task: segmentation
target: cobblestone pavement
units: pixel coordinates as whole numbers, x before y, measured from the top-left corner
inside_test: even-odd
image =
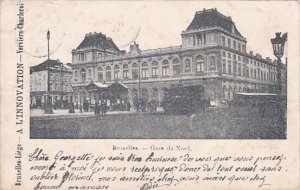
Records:
[[[162,112],[156,113],[126,112],[111,112],[104,116],[95,116],[92,112],[86,113],[82,113],[68,114],[65,110],[57,112],[51,115],[40,114],[36,113],[36,116],[31,117],[30,124],[30,138],[53,139],[282,139],[286,138],[286,126],[281,126],[282,123],[279,121],[278,112],[274,112],[268,111],[261,116],[259,109],[251,108],[242,108],[238,109],[234,108],[212,108],[200,113],[189,115],[169,115]]]

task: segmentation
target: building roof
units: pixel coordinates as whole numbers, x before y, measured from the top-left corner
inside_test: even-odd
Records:
[[[77,50],[89,48],[97,48],[101,49],[105,51],[110,50],[108,51],[119,52],[121,51],[119,49],[113,41],[112,39],[101,33],[89,33],[87,34],[86,34],[84,39],[76,49]]]
[[[189,26],[188,26],[187,30],[192,30],[201,28],[212,27],[220,27],[227,31],[231,33],[233,33],[241,37],[243,37],[239,32],[236,27],[234,23],[231,19],[230,17],[227,17],[220,13],[215,9],[211,9],[205,10],[196,12],[195,16],[193,20]]]
[[[65,65],[58,60],[55,60],[49,59],[35,66],[30,67],[30,73],[40,71],[46,71],[49,67],[49,69],[54,68],[59,68],[63,67],[64,70],[69,70],[70,72],[71,68],[70,67]]]

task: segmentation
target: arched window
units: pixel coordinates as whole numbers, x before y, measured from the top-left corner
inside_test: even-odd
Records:
[[[108,66],[106,68],[106,80],[109,81],[111,80],[111,68],[112,67]]]
[[[133,63],[132,66],[132,78],[134,79],[138,79],[139,77],[139,71],[138,64],[137,63]]]
[[[142,67],[148,67],[148,63],[147,62],[143,62],[142,65]]]
[[[119,65],[115,65],[114,68],[114,78],[115,80],[119,79],[119,75],[120,69]]]
[[[167,95],[168,89],[167,88],[163,88],[162,91],[163,97],[166,97]]]
[[[123,67],[123,77],[124,79],[128,79],[129,75],[128,72],[129,74],[129,69],[128,64],[124,64]]]
[[[137,89],[133,88],[135,89],[132,89],[131,93],[132,91],[132,94],[133,100],[138,99],[138,93]]]
[[[152,75],[153,77],[157,77],[158,75],[158,62],[157,61],[153,61],[152,64]]]
[[[191,64],[189,59],[185,59],[185,63],[184,61],[185,67],[185,72],[191,72]]]
[[[82,83],[83,82],[87,81],[86,80],[86,69],[85,68],[81,68],[80,73]]]
[[[142,78],[148,78],[149,77],[148,64],[147,62],[143,62],[142,64],[141,75]]]
[[[175,76],[179,76],[180,74],[180,62],[178,58],[177,58],[173,60],[173,75]]]
[[[196,66],[196,72],[204,72],[204,60],[203,56],[200,55],[195,58]]]
[[[162,76],[169,76],[169,64],[168,60],[164,60],[162,63]]]
[[[103,79],[103,69],[100,65],[97,69],[97,71],[98,81],[102,81]]]
[[[144,88],[142,89],[141,90],[141,97],[142,101],[143,101],[147,102],[148,100],[148,90]]]
[[[210,56],[210,68],[211,70],[215,70],[216,66],[216,60],[215,56]]]
[[[153,88],[152,91],[152,92],[153,97],[156,101],[158,98],[159,93],[158,95],[158,89],[157,88]]]

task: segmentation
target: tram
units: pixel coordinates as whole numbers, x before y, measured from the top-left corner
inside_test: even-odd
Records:
[[[164,100],[163,100],[162,104],[163,110],[164,108],[165,113],[180,114],[188,114],[197,112],[201,110],[204,110],[206,106],[207,107],[209,103],[208,102],[205,98],[204,87],[200,85],[191,85],[187,86],[179,85],[172,85],[170,88],[165,90]]]

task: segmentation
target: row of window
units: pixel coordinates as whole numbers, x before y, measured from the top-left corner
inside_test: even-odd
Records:
[[[223,36],[222,37],[222,46],[231,48],[232,49],[242,52],[246,52],[246,46],[245,44],[241,44],[241,43],[233,39]]]
[[[105,66],[105,70],[100,65],[97,69],[97,80],[102,81],[104,80],[108,81],[112,80],[112,73],[115,80],[120,78],[123,73],[123,79],[127,79],[131,78],[134,79],[138,79],[139,77],[143,78],[154,77],[158,77],[159,75],[163,77],[171,76],[170,68],[172,70],[173,76],[179,76],[182,71],[186,73],[191,73],[191,62],[189,58],[184,60],[183,68],[181,71],[181,67],[179,59],[174,59],[173,64],[169,66],[169,62],[166,60],[163,61],[161,67],[161,75],[159,72],[159,64],[157,61],[153,61],[150,66],[146,61],[142,63],[140,69],[137,63],[133,63],[130,70],[128,64],[123,64],[122,69],[122,74],[119,65],[115,65],[112,71],[111,66]],[[74,71],[74,80],[77,81],[78,79],[83,82],[92,80],[92,69],[90,68],[86,70],[85,68],[81,68],[79,71],[79,74],[77,70]],[[204,60],[203,56],[197,56],[195,60],[195,64],[196,72],[199,73],[204,72]],[[216,64],[216,60],[215,56],[211,56],[209,60],[209,70],[215,70]],[[105,74],[105,80],[104,78],[104,72]],[[131,72],[131,77],[130,75]]]
[[[71,76],[64,76],[64,77],[57,74],[56,75],[52,74],[50,74],[50,80],[61,81],[61,76],[64,80],[62,81],[67,82],[71,82]]]
[[[227,52],[227,58],[229,59],[233,59],[234,61],[238,60],[236,61],[243,61],[243,63],[244,63],[260,67],[269,69],[270,67],[270,70],[275,70],[275,67],[269,65],[265,63],[264,63],[254,60],[238,55],[235,54],[230,52]],[[224,51],[222,51],[222,57],[225,58],[226,58],[226,52]]]
[[[273,81],[274,83],[276,80],[276,73],[271,71],[270,72],[270,73],[264,71],[258,68],[258,69],[249,68],[245,67],[242,67],[241,63],[233,62],[233,66],[232,63],[232,62],[228,60],[227,65],[226,67],[226,60],[223,59],[222,62],[222,70],[223,74],[232,74],[234,75],[248,77],[256,79]]]
[[[68,92],[72,90],[72,85],[70,84],[52,84],[51,82],[50,87],[50,91],[61,91]],[[32,84],[30,84],[30,90],[33,91],[47,91],[46,85],[45,83],[41,84],[42,83],[37,83],[36,85]]]
[[[39,72],[37,73],[31,74],[31,76],[30,76],[32,81],[37,81],[46,80],[46,74],[43,74]]]

